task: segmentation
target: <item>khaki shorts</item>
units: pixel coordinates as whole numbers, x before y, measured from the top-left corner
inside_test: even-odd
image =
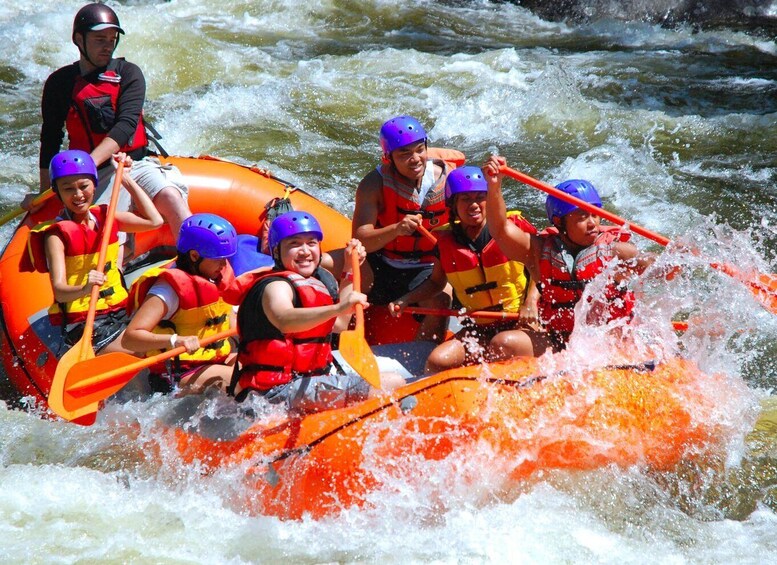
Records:
[[[136,182],[149,196],[153,200],[165,187],[172,187],[179,191],[184,201],[188,201],[188,188],[184,182],[183,177],[179,169],[172,165],[162,165],[156,157],[146,157],[138,161],[134,161],[129,173]],[[95,204],[106,204],[110,202],[110,189],[114,181],[115,169],[111,166],[104,166],[98,171],[99,177],[95,199]],[[122,188],[116,210],[126,211],[131,209],[131,199],[126,189]]]

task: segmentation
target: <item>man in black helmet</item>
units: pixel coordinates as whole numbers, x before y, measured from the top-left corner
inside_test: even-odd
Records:
[[[119,151],[126,152],[135,162],[128,173],[147,192],[175,235],[184,219],[191,215],[187,202],[188,190],[177,168],[161,166],[158,160],[148,156],[146,127],[142,112],[145,96],[145,80],[140,67],[121,58],[112,58],[121,34],[125,33],[115,12],[102,3],[91,3],[81,8],[75,16],[71,39],[80,51],[79,61],[61,68],[48,77],[43,90],[41,144],[39,160],[41,191],[50,187],[48,168],[52,157],[60,150],[64,137],[63,125],[67,131],[70,149],[79,149],[90,153],[98,167],[99,179],[96,202],[107,202],[110,196],[104,189],[112,184],[113,168],[110,164],[111,155]],[[119,207],[129,207],[129,200],[123,189]],[[29,209],[33,195],[28,195],[21,206]]]

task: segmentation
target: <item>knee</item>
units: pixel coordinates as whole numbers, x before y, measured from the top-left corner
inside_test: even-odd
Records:
[[[521,331],[512,331],[510,332],[503,332],[493,337],[489,344],[490,356],[492,360],[501,360],[521,356],[534,356],[534,350],[532,341],[526,333]]]
[[[464,364],[466,352],[462,343],[457,340],[451,340],[436,347],[428,357],[425,367],[425,374],[430,375],[445,370],[458,367]]]

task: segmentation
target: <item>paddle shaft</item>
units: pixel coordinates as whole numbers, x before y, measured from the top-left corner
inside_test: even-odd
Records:
[[[425,227],[421,224],[417,225],[417,230],[432,243],[436,245],[437,243],[437,238]]]
[[[534,187],[562,200],[618,225],[628,225],[631,231],[654,241],[666,247],[670,242],[668,238],[635,224],[630,223],[618,216],[557,189],[545,183],[503,165],[499,170],[514,179]],[[777,314],[777,307],[772,303],[777,297],[773,282],[764,282],[760,277],[764,277],[771,281],[777,280],[776,275],[761,275],[755,276],[741,273],[730,265],[723,265],[716,263],[710,263],[711,267],[732,277],[749,286],[751,290],[767,310]]]
[[[353,285],[352,287],[355,292],[361,292],[361,274],[358,254],[352,249],[351,256],[351,261],[353,280]],[[357,332],[364,333],[364,310],[362,304],[357,304],[355,311],[356,319],[355,328]]]
[[[472,311],[448,309],[440,309],[419,307],[407,306],[402,313],[412,314],[431,315],[441,316],[464,317],[492,319],[500,319],[515,320],[520,319],[520,314],[508,312],[482,311]],[[683,321],[672,321],[673,329],[680,331],[686,331],[688,328],[688,323]]]
[[[75,385],[67,389],[67,393],[75,397],[85,396],[98,390],[107,388],[121,381],[120,377],[131,373],[135,373],[155,364],[180,355],[186,352],[186,346],[179,346],[175,348],[115,369],[110,370],[81,380]],[[200,340],[200,346],[204,347],[214,342],[236,336],[237,328],[227,330],[217,333]],[[78,366],[74,365],[74,369]]]
[[[518,181],[536,188],[559,199],[576,206],[595,215],[605,219],[617,225],[628,225],[631,231],[656,242],[663,246],[667,246],[670,242],[668,238],[635,224],[633,224],[618,216],[608,211],[577,198],[558,189],[552,186],[506,166],[501,166],[500,171]]]
[[[102,272],[104,268],[106,260],[107,250],[113,226],[115,213],[118,201],[124,166],[124,162],[120,162],[115,173],[115,177],[112,189],[110,201],[103,228],[97,263],[96,270]],[[79,358],[84,360],[87,356],[86,350],[92,347],[92,336],[97,304],[100,290],[100,285],[94,284],[91,290],[90,300],[82,339],[81,340],[81,348]]]
[[[0,227],[25,212],[23,208],[19,207],[4,215],[0,220]],[[54,193],[52,189],[47,189],[47,190],[38,195],[31,203],[32,206],[36,206],[48,200]]]

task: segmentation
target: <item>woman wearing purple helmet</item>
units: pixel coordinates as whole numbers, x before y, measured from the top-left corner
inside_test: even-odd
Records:
[[[273,404],[284,404],[290,411],[309,412],[338,407],[367,398],[371,391],[369,385],[357,375],[333,374],[331,341],[334,333],[346,329],[357,304],[368,306],[366,295],[353,290],[350,268],[353,252],[363,258],[365,254],[362,244],[356,238],[349,241],[344,250],[344,270],[339,283],[331,273],[320,265],[322,253],[320,246],[323,233],[317,220],[308,212],[294,211],[275,217],[269,232],[269,246],[276,263],[272,272],[255,274],[238,311],[238,325],[240,340],[238,359],[240,369],[235,375],[229,391],[241,402],[251,393],[261,396]],[[384,381],[384,388],[390,389],[402,383]]]
[[[353,225],[353,235],[363,242],[368,254],[368,264],[363,269],[366,290],[372,303],[380,305],[387,304],[422,283],[431,273],[434,244],[422,236],[418,229],[420,225],[428,229],[445,224],[449,219],[444,197],[445,180],[450,168],[443,160],[429,159],[426,132],[418,120],[409,116],[397,116],[384,123],[379,132],[383,163],[362,179],[356,191]],[[427,316],[419,329],[418,339],[431,339],[440,342],[445,337],[446,317]],[[443,292],[424,301],[421,305],[433,308],[447,308],[450,303],[450,289]]]
[[[53,190],[65,207],[55,220],[35,226],[31,231],[28,243],[28,255],[22,264],[22,270],[36,270],[49,273],[55,302],[49,309],[49,318],[53,325],[61,326],[62,341],[58,353],[80,340],[89,306],[91,291],[94,284],[101,285],[93,331],[93,345],[97,352],[123,351],[116,340],[127,324],[124,311],[127,295],[119,268],[119,231],[136,232],[158,228],[164,221],[150,200],[129,175],[123,175],[123,184],[132,197],[141,215],[124,211],[116,211],[106,256],[105,271],[96,271],[103,227],[106,220],[108,205],[93,206],[97,172],[94,162],[88,153],[77,150],[59,152],[51,161],[49,171]],[[120,152],[112,162],[123,161],[126,171],[132,167],[132,160]]]
[[[565,347],[575,324],[575,305],[581,298],[586,285],[604,270],[611,261],[619,261],[619,269],[606,288],[602,298],[603,307],[597,310],[594,322],[604,323],[619,317],[630,318],[633,306],[633,294],[627,290],[624,279],[630,274],[642,272],[652,261],[652,257],[640,254],[620,228],[600,226],[600,217],[550,195],[546,201],[546,211],[552,227],[540,234],[533,235],[506,221],[505,205],[501,190],[502,174],[499,167],[507,165],[504,157],[492,156],[483,167],[488,184],[487,213],[489,225],[495,238],[508,257],[533,266],[537,274],[540,293],[539,308],[540,320],[546,330],[545,339],[535,342],[534,355],[541,355],[549,346],[558,351]],[[584,180],[569,180],[559,184],[556,188],[598,207],[602,207],[601,198],[591,183]]]
[[[450,212],[450,223],[435,230],[437,238],[437,254],[431,276],[417,288],[405,294],[390,305],[393,315],[399,315],[406,305],[420,301],[439,292],[450,282],[458,302],[469,311],[493,310],[520,314],[520,320],[505,320],[478,319],[466,321],[463,329],[453,338],[442,343],[433,350],[426,363],[426,374],[432,374],[462,365],[485,361],[495,361],[533,354],[532,339],[533,328],[537,321],[537,290],[523,264],[507,258],[493,239],[486,222],[486,202],[487,184],[480,167],[468,166],[456,169],[448,175],[445,193],[446,202]],[[537,230],[516,211],[509,214],[510,220],[522,229],[534,234]]]
[[[134,307],[138,307],[123,337],[122,344],[127,349],[149,355],[180,346],[186,346],[186,352],[173,359],[150,368],[150,381],[152,389],[159,392],[171,392],[176,384],[190,392],[198,393],[211,386],[226,390],[233,368],[235,357],[229,340],[215,341],[204,348],[199,341],[234,326],[234,317],[231,305],[223,299],[223,294],[234,278],[227,259],[235,255],[237,248],[237,234],[231,223],[223,217],[207,213],[199,213],[185,219],[179,233],[177,246],[178,254],[174,267],[155,269],[134,285],[130,295]]]

